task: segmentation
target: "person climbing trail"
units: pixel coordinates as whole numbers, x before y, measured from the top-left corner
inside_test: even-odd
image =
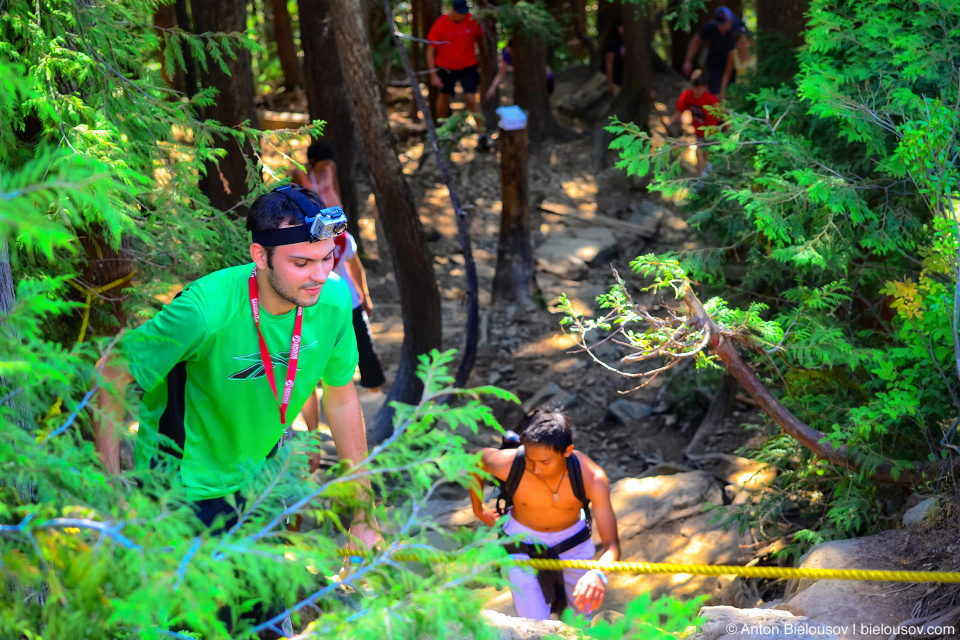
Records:
[[[729,52],[733,49],[736,36],[743,27],[743,22],[727,7],[718,7],[715,12],[713,17],[690,41],[683,65],[684,75],[690,76],[693,70],[693,59],[700,49],[701,45],[706,44],[707,48],[702,66],[710,78],[709,89],[712,94],[717,95],[721,92],[722,77],[727,66]],[[735,74],[731,82],[735,81]]]
[[[291,180],[296,184],[311,190],[319,196],[325,207],[343,207],[342,203],[336,165],[331,146],[324,141],[316,141],[307,148],[307,172],[295,168],[290,174]]]
[[[244,492],[263,470],[266,460],[281,449],[296,411],[322,380],[327,418],[341,460],[354,463],[366,457],[367,449],[362,412],[352,378],[359,359],[350,312],[350,295],[346,283],[332,273],[335,238],[346,229],[346,219],[341,209],[324,209],[320,198],[311,191],[287,184],[257,198],[248,212],[246,226],[252,237],[249,250],[253,263],[219,270],[193,282],[155,316],[132,332],[120,345],[128,366],[111,361],[104,364],[104,376],[119,393],[99,395],[100,411],[94,426],[96,447],[107,468],[118,470],[119,447],[113,431],[123,413],[116,400],[123,397],[123,388],[131,379],[144,391],[135,456],[138,468],[158,463],[160,449],[166,450],[177,465],[179,476],[200,523],[219,536],[236,524],[247,503]],[[367,526],[363,513],[356,513],[350,529],[351,538],[372,547],[379,538],[376,526]],[[231,605],[221,615],[229,620]]]
[[[625,44],[623,38],[623,27],[622,20],[617,19],[613,27],[604,42],[602,63],[607,82],[607,91],[609,95],[616,96],[623,81],[625,66]]]
[[[368,315],[374,310],[367,284],[366,274],[358,255],[356,242],[351,234],[346,231],[336,238],[333,272],[346,282],[350,290],[353,312],[352,322],[359,354],[360,386],[371,393],[377,393],[386,379],[379,359],[374,349]],[[319,426],[319,404],[316,393],[306,399],[302,412],[309,432],[315,432]],[[311,458],[311,471],[316,471],[319,466],[320,458],[318,453]]]
[[[719,96],[720,101],[725,101],[727,87],[736,79],[737,84],[748,85],[756,71],[757,67],[757,56],[753,49],[754,42],[752,34],[744,28],[737,33],[734,48],[729,52],[727,64],[723,74]]]
[[[707,108],[719,103],[719,99],[707,90],[709,79],[706,73],[698,69],[693,72],[690,79],[690,88],[682,93],[676,104],[676,111],[669,119],[665,118],[664,123],[668,130],[680,119],[684,111],[691,111],[696,140],[697,176],[704,176],[709,168],[709,154],[706,139],[709,134],[704,127],[716,126],[719,122],[716,116],[711,113]]]
[[[507,547],[513,558],[593,559],[596,549],[592,539],[590,503],[602,544],[601,563],[619,561],[620,549],[616,519],[610,500],[609,482],[603,470],[585,454],[574,449],[572,429],[568,418],[560,411],[541,409],[528,416],[521,425],[519,436],[520,448],[483,449],[481,453],[482,468],[496,478],[502,489],[496,511],[483,503],[483,479],[477,476],[477,485],[470,491],[474,514],[485,524],[492,527],[501,516],[505,517],[504,534],[522,536],[519,543]],[[608,578],[601,570],[534,571],[524,567],[512,567],[508,575],[517,616],[535,619],[547,619],[571,605],[581,614],[591,616],[603,602]]]
[[[482,114],[476,96],[480,81],[476,49],[483,51],[483,31],[481,25],[471,14],[467,0],[454,0],[448,14],[440,16],[430,28],[427,38],[431,43],[426,50],[426,59],[432,85],[440,90],[437,102],[437,119],[445,119],[449,112],[449,104],[456,91],[456,83],[460,83],[468,109],[472,113],[481,137],[480,144],[487,145],[486,136],[482,132]]]

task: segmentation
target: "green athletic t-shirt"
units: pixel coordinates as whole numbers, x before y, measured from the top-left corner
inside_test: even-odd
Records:
[[[138,468],[149,464],[157,448],[160,417],[167,410],[166,424],[182,415],[183,456],[180,472],[188,497],[194,501],[231,495],[262,469],[266,457],[283,434],[278,405],[264,371],[248,291],[248,281],[254,266],[250,264],[217,271],[190,284],[176,299],[131,334],[123,344],[131,373],[144,392],[135,457]],[[342,386],[352,381],[358,358],[349,289],[344,281],[331,272],[316,305],[304,308],[298,371],[286,416],[289,426],[321,378],[328,386]],[[283,393],[296,310],[275,317],[261,308],[260,328],[272,359],[278,392]],[[174,389],[171,380],[184,380],[181,388]],[[168,375],[182,363],[177,376]]]

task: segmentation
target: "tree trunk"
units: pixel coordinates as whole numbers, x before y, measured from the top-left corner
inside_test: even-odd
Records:
[[[809,0],[756,0],[757,25],[758,31],[766,33],[777,33],[785,37],[793,47],[798,47],[804,44],[804,39],[806,27],[806,13],[809,9]]]
[[[511,51],[514,65],[514,90],[515,102],[528,114],[528,133],[531,150],[537,153],[546,137],[552,137],[564,140],[572,139],[572,132],[565,130],[559,125],[554,117],[549,99],[546,70],[547,62],[545,45],[540,41],[536,41],[528,37],[520,27],[513,32]]]
[[[422,4],[422,18],[423,38],[426,38],[432,26],[435,22],[442,14],[442,9],[441,0],[421,0]],[[425,81],[428,87],[428,101],[431,112],[436,118],[439,91],[429,80],[429,76],[425,76]],[[424,47],[430,46],[425,44]]]
[[[306,83],[305,90],[311,120],[325,120],[323,139],[329,143],[333,151],[341,192],[341,199],[348,221],[348,229],[355,239],[360,242],[358,221],[360,210],[356,186],[359,143],[349,97],[343,89],[344,81],[337,44],[332,28],[329,9],[332,0],[299,0],[302,45],[304,53]]]
[[[191,49],[187,46],[183,47],[184,69],[184,90],[187,96],[191,98],[196,94],[197,88],[197,71],[196,64]],[[194,33],[187,0],[176,0],[175,7],[176,21],[178,26],[184,31],[188,33]]]
[[[595,71],[601,69],[601,49],[597,42],[589,35],[587,30],[586,9],[586,0],[574,0],[575,18],[574,24],[575,34],[577,38],[589,53],[590,61],[590,68]]]
[[[518,302],[531,307],[540,293],[536,282],[530,238],[530,227],[528,165],[529,151],[527,129],[510,131],[501,131],[499,135],[502,193],[502,209],[496,268],[492,286],[492,298],[495,303],[508,302]]]
[[[400,297],[404,331],[399,370],[383,407],[368,426],[368,435],[371,442],[380,442],[392,432],[392,401],[416,403],[422,391],[422,384],[415,374],[419,356],[441,346],[442,332],[440,299],[430,254],[410,188],[405,179],[382,103],[378,99],[376,76],[370,49],[363,27],[360,0],[337,0],[330,4],[332,24],[342,65],[349,73],[344,74],[346,88],[352,102],[363,147],[370,166],[374,192],[384,229],[392,248],[395,275]]]
[[[215,88],[218,92],[212,105],[203,109],[203,118],[216,120],[227,126],[236,126],[248,120],[251,126],[259,126],[254,101],[254,87],[250,51],[234,45],[235,59],[224,56],[224,61],[229,73],[225,73],[218,64],[208,60],[207,69],[201,73],[202,86]],[[247,207],[238,205],[247,195],[249,190],[246,183],[247,159],[253,155],[252,145],[248,143],[242,146],[233,137],[214,137],[214,143],[228,152],[218,163],[206,162],[206,175],[201,180],[201,187],[214,207],[238,216],[246,216]],[[247,14],[245,0],[203,0],[194,2],[192,6],[196,32],[245,32]]]
[[[424,46],[417,39],[424,39],[424,28],[422,24],[423,0],[411,0],[410,4],[411,26],[411,34],[415,39],[410,42],[410,56],[412,68],[418,80],[415,86],[411,87],[412,91],[420,91],[419,81],[422,77],[417,73],[425,67],[423,56]],[[418,104],[415,96],[411,96],[411,102],[408,115],[412,122],[416,122],[420,119]]]
[[[284,85],[287,90],[293,90],[296,86],[304,86],[304,73],[297,55],[291,19],[288,10],[286,0],[272,0],[274,23],[274,35],[277,46],[279,58],[284,79]]]
[[[78,238],[87,256],[87,265],[81,283],[95,290],[111,283],[120,282],[116,286],[100,291],[93,297],[89,328],[87,332],[86,339],[96,336],[112,336],[127,325],[121,292],[123,288],[128,287],[134,266],[129,251],[133,242],[127,234],[122,237],[120,251],[116,251],[105,241],[102,231],[98,226],[94,226],[85,234]],[[108,305],[112,312],[112,319],[96,313],[96,306]]]
[[[381,55],[379,69],[376,65],[376,57],[389,49],[384,46],[384,41],[391,37],[388,32],[388,28],[393,28],[393,25],[387,25],[383,9],[377,0],[362,0],[366,6],[363,11],[366,17],[367,36],[377,75],[376,80],[381,102],[386,106],[388,98],[389,75],[391,64],[391,58],[389,54]]]
[[[501,95],[499,86],[489,101],[484,99],[486,92],[498,70],[499,60],[497,26],[496,16],[492,11],[482,17],[480,21],[484,34],[483,39],[484,45],[479,57],[479,64],[481,79],[479,94],[486,132],[492,132],[496,127],[497,118],[496,110],[500,105],[500,99]],[[477,7],[481,10],[495,8],[488,0],[477,0]]]
[[[161,75],[165,83],[174,90],[184,92],[184,83],[182,70],[178,67],[173,70],[173,77],[168,76],[165,60],[165,53],[168,39],[168,35],[162,31],[158,31],[158,36],[160,40],[159,59]],[[176,19],[175,6],[161,4],[157,8],[154,14],[154,25],[159,29],[171,29],[176,26]]]
[[[604,130],[609,117],[615,116],[622,121],[635,123],[645,131],[649,129],[648,120],[652,107],[651,88],[652,68],[650,55],[651,35],[651,24],[646,10],[626,2],[623,6],[623,35],[625,50],[624,78],[620,91],[612,103],[607,116],[598,123],[595,133],[594,160],[601,167],[613,135]]]
[[[13,422],[22,428],[29,429],[33,421],[29,413],[29,406],[25,398],[26,390],[22,387],[18,389],[14,380],[0,377],[0,399],[7,403]],[[0,233],[0,317],[6,316],[16,305],[16,285],[13,279],[10,256],[6,236]],[[0,322],[0,334],[3,340],[19,343],[21,339],[18,334],[10,330],[9,324]]]

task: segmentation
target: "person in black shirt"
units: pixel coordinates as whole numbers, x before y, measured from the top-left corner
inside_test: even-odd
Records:
[[[728,7],[720,7],[716,11],[712,19],[691,39],[683,66],[683,73],[689,76],[693,69],[692,61],[702,44],[706,43],[707,47],[706,61],[704,66],[710,80],[709,91],[716,95],[720,95],[723,76],[726,69],[729,52],[735,47],[736,36],[743,25]],[[735,70],[730,81],[735,82]]]
[[[610,95],[615,95],[618,87],[622,85],[624,73],[625,47],[622,35],[623,31],[622,23],[619,19],[605,41],[604,46],[603,69],[607,79],[607,90]]]

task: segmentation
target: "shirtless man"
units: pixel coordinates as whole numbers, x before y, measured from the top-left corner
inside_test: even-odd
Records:
[[[609,483],[603,470],[585,454],[574,450],[570,421],[559,411],[538,410],[523,422],[520,432],[521,450],[484,448],[481,455],[482,468],[504,483],[508,493],[512,480],[519,479],[506,513],[505,533],[511,535],[522,534],[524,543],[511,550],[515,559],[534,557],[592,560],[596,552],[589,526],[589,503],[593,504],[593,514],[602,544],[601,563],[618,561],[620,552],[616,520],[610,501]],[[518,616],[535,619],[550,619],[551,613],[560,613],[571,601],[577,612],[588,616],[597,610],[604,598],[607,576],[600,570],[566,570],[562,572],[534,571],[525,567],[513,567],[508,571],[512,595]],[[502,514],[482,503],[483,479],[477,478],[479,487],[471,492],[474,513],[485,524],[492,526]],[[514,459],[522,455],[523,465],[511,476]],[[533,542],[542,546],[533,549]]]

